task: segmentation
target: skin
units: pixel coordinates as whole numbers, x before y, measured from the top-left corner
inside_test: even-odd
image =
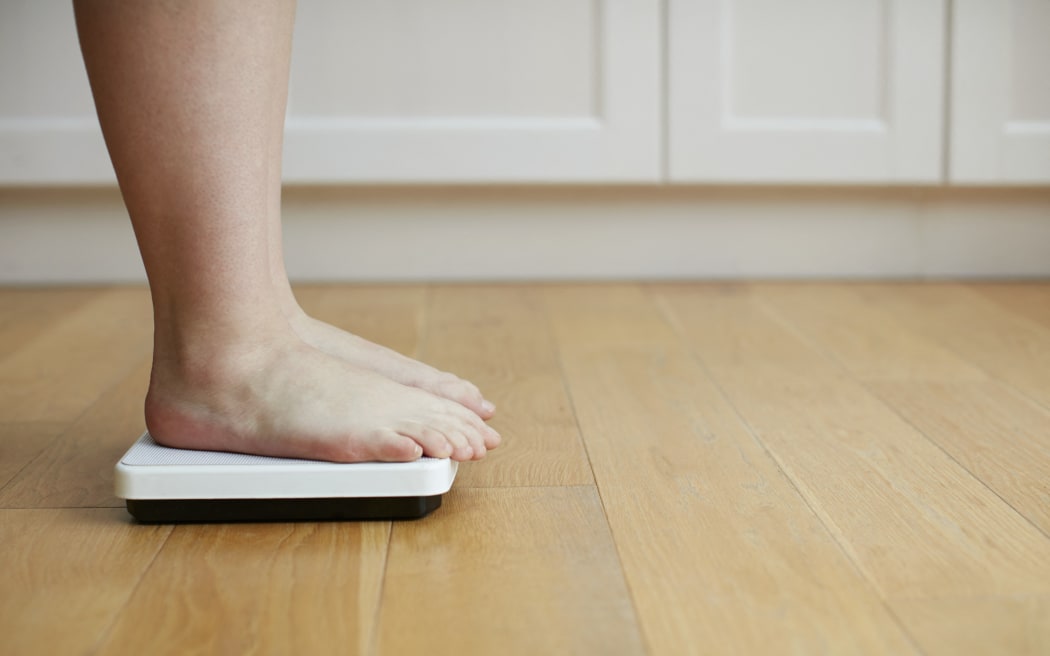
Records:
[[[155,440],[168,446],[342,461],[406,461],[422,456],[479,459],[501,439],[485,422],[495,411],[473,384],[308,317],[295,301],[283,264],[280,216],[281,151],[295,4],[286,0],[249,2],[77,0],[74,4],[82,50],[102,128],[149,278],[155,325],[153,367],[145,407],[147,426]]]

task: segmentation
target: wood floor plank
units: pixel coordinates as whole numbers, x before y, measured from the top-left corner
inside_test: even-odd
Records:
[[[31,302],[0,289],[0,327],[0,653],[653,653],[1043,654],[1050,643],[1050,572],[1047,368],[1045,285],[863,284],[311,286],[299,290],[306,308],[323,319],[476,380],[500,406],[496,424],[510,439],[488,459],[463,469],[443,508],[420,522],[295,524],[153,527],[131,523],[121,505],[112,492],[112,466],[141,430],[149,351],[149,303],[144,289],[53,290]]]
[[[663,286],[655,289],[692,348],[751,428],[859,566],[887,598],[954,595],[959,596],[1034,594],[1050,592],[1050,540],[845,372],[801,341],[761,307],[746,289]]]
[[[1023,316],[1002,310],[1001,306],[962,285],[873,285],[860,286],[859,290],[887,311],[902,325],[940,343],[981,368],[990,375],[1008,384],[1050,409],[1050,327]]]
[[[1013,282],[1009,283],[986,283],[966,285],[966,288],[977,293],[998,305],[1014,313],[1040,323],[1045,327],[1050,328],[1050,283],[1024,283]]]
[[[386,522],[202,525],[177,526],[100,648],[99,653],[158,654],[362,654],[371,641],[390,525]]]
[[[143,402],[148,385],[150,360],[148,355],[120,381],[111,387],[78,419],[67,427],[61,436],[55,439],[0,492],[0,508],[115,507],[125,504],[114,495],[113,469],[120,457],[144,431]]]
[[[152,341],[152,323],[148,292],[142,287],[110,289],[68,315],[0,361],[0,416],[11,422],[42,421],[71,421],[81,414],[114,382],[150,352]]]
[[[592,486],[452,489],[443,508],[424,521],[395,524],[392,534],[378,630],[377,654],[642,654],[644,649],[598,494]]]
[[[47,329],[54,323],[60,321],[86,303],[105,292],[97,288],[77,288],[55,287],[36,288],[16,287],[0,287],[0,361]]]
[[[0,422],[0,491],[26,466],[66,429],[67,423],[45,422],[30,422],[16,423]]]
[[[1034,597],[1017,596],[1007,597],[915,599],[894,601],[891,606],[928,656],[976,656],[999,655],[1022,656],[1045,656],[1050,650],[1050,597]]]
[[[1050,412],[995,381],[980,383],[956,383],[904,382],[872,383],[869,388],[1019,512],[1050,536]]]
[[[171,527],[134,525],[128,522],[126,514],[114,509],[59,509],[55,510],[0,510],[0,549],[4,562],[0,573],[0,651],[8,655],[67,654],[71,655],[93,653],[94,648],[125,606],[140,579],[168,536]]]
[[[490,424],[501,433],[504,442],[481,462],[462,463],[456,484],[462,487],[592,485],[593,477],[563,382],[561,368],[538,286],[435,286],[428,307],[426,337],[421,353],[425,362],[474,382],[499,409]]]
[[[903,326],[875,300],[867,297],[863,288],[847,284],[811,283],[806,284],[787,283],[783,284],[752,284],[745,286],[757,300],[805,338],[812,347],[830,356],[861,381],[888,380],[983,381],[989,378],[984,371],[931,338],[916,333]]]
[[[975,476],[1050,535],[1050,436],[1045,428],[1050,425],[1050,412],[1020,397],[933,340],[903,327],[853,285],[810,284],[804,285],[749,285],[759,302],[797,330],[809,343],[835,360]]]
[[[758,443],[748,433],[732,409],[637,287],[614,287],[551,290],[549,300],[572,396],[610,523],[649,646],[653,654],[914,653],[913,648],[868,582],[856,571],[825,528]]]

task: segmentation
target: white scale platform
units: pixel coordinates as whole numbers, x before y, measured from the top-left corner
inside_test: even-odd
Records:
[[[116,495],[126,500],[128,511],[142,522],[273,521],[316,520],[404,519],[422,517],[440,506],[441,496],[450,489],[457,471],[457,463],[448,459],[423,458],[409,463],[361,463],[347,464],[256,456],[233,453],[176,449],[160,446],[146,432],[128,451],[115,468]]]

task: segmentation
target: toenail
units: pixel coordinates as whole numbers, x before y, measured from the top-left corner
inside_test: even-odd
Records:
[[[496,408],[494,404],[487,400],[483,400],[482,405],[483,410],[487,412],[494,412]]]

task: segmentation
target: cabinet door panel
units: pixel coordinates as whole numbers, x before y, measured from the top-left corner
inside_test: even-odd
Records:
[[[733,182],[931,182],[941,178],[944,0],[669,0],[669,63],[670,171],[672,180]]]
[[[660,13],[658,0],[461,0],[435,3],[428,0],[346,1],[300,3],[293,63],[285,174],[288,180],[307,182],[350,181],[571,181],[658,180],[660,175]]]
[[[0,184],[31,184],[111,182],[115,180],[95,114],[90,90],[79,50],[72,9],[69,3],[39,2],[32,0],[4,0],[0,5]]]
[[[351,182],[486,182],[657,181],[661,175],[661,0],[311,0],[298,5],[285,153],[285,180],[304,183]],[[114,178],[94,112],[69,4],[8,0],[0,3],[0,120],[0,184],[57,184],[112,183]]]
[[[955,0],[953,15],[950,156],[949,176],[952,182],[986,184],[1037,184],[1050,182],[1050,0],[1016,0],[997,2],[982,0]]]

